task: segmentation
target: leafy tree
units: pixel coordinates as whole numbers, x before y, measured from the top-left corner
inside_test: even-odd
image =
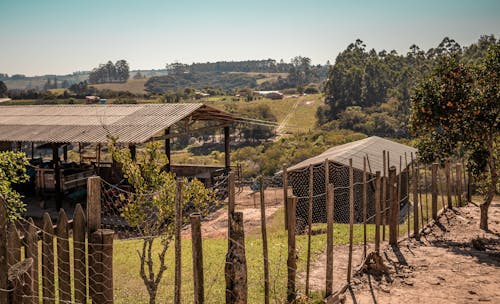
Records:
[[[125,177],[133,188],[136,194],[123,211],[121,215],[128,220],[130,224],[138,229],[145,235],[142,248],[138,253],[140,260],[140,275],[149,293],[149,304],[155,303],[159,285],[166,269],[166,252],[174,235],[176,178],[173,173],[164,171],[164,166],[168,163],[168,159],[161,151],[159,143],[148,143],[143,151],[138,153],[136,161],[132,160],[129,149],[121,149],[116,146],[113,140],[109,142],[109,148],[114,160],[122,164],[122,169]],[[203,214],[207,212],[209,206],[215,202],[213,192],[205,189],[202,183],[195,179],[190,181],[183,177],[182,182],[182,198],[181,202],[183,209],[187,210],[188,206]],[[152,256],[153,244],[157,238],[161,243],[160,252],[157,259]],[[188,221],[188,212],[183,212],[183,221]],[[154,263],[159,263],[159,266],[154,267]]]
[[[478,67],[468,67],[460,64],[457,57],[449,54],[438,57],[438,64],[430,76],[423,79],[417,86],[411,100],[411,111],[410,124],[414,135],[419,136],[419,152],[424,160],[429,161],[457,154],[462,150],[469,158],[468,167],[475,175],[484,179],[489,177],[490,182],[483,202],[480,206],[481,211],[480,228],[488,230],[488,209],[494,196],[498,182],[496,149],[499,140],[500,108],[500,45],[492,45]]]
[[[8,90],[7,87],[3,81],[0,81],[0,97],[2,97],[6,96]]]
[[[25,183],[29,178],[26,172],[26,166],[29,164],[26,156],[24,152],[5,151],[0,153],[0,195],[6,203],[8,219],[12,222],[19,217],[21,212],[25,211],[25,205],[21,200],[21,195],[11,187],[15,184]]]

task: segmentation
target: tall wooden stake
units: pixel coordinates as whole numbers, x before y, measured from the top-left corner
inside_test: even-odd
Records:
[[[457,198],[457,202],[459,207],[461,207],[463,206],[462,199],[462,180],[461,182],[462,174],[461,175],[462,168],[462,164],[460,163],[456,163],[456,180]]]
[[[288,203],[287,204],[289,208],[288,211],[288,247],[287,268],[288,272],[287,289],[287,303],[293,303],[296,298],[296,274],[297,268],[296,259],[297,255],[296,250],[296,241],[295,237],[296,219],[296,211],[297,199],[298,198],[294,197],[287,198]]]
[[[413,210],[414,216],[413,220],[414,230],[414,236],[418,241],[419,237],[419,220],[418,207],[419,203],[418,198],[418,172],[416,168],[413,171],[413,204],[414,202]]]
[[[326,258],[327,262],[326,269],[326,283],[325,298],[331,295],[333,291],[333,241],[334,229],[333,225],[334,221],[334,187],[333,183],[329,183],[327,189],[327,242],[327,247]]]
[[[349,162],[349,181],[350,187],[349,185],[350,193],[349,199],[350,213],[349,238],[349,252],[348,261],[347,278],[347,282],[349,285],[351,281],[352,263],[353,238],[354,213],[354,176],[352,164],[352,159],[350,159]]]
[[[177,182],[175,202],[175,264],[175,274],[174,281],[175,285],[174,292],[174,304],[181,304],[181,262],[182,258],[181,253],[181,238],[182,216],[182,183],[179,179]]]
[[[375,251],[377,255],[379,255],[380,247],[380,232],[381,212],[381,194],[380,196],[381,180],[380,171],[376,171],[375,193]]]
[[[432,192],[432,216],[433,220],[437,220],[437,210],[438,196],[437,179],[438,167],[438,163],[433,163],[432,166],[431,186]]]
[[[451,165],[449,160],[446,161],[445,170],[446,187],[447,195],[447,206],[450,210],[453,206],[452,201],[451,189],[450,170]]]
[[[387,187],[386,166],[386,152],[387,151],[383,150],[383,176],[381,181],[382,189],[382,201],[381,199],[382,207],[382,211],[381,209],[382,215],[382,240],[385,241],[386,237],[385,226],[386,228],[386,216],[387,212],[386,208],[387,196]]]
[[[204,286],[203,263],[203,250],[202,246],[201,225],[201,214],[192,214],[190,217],[191,226],[192,244],[192,255],[193,267],[194,301],[195,304],[204,304]]]
[[[308,212],[308,237],[307,250],[306,273],[306,280],[305,293],[306,297],[309,297],[310,267],[311,255],[311,245],[312,227],[312,223],[313,201],[313,195],[314,169],[313,165],[309,165],[309,189]]]
[[[396,173],[396,167],[392,166],[389,170],[389,188],[390,206],[389,229],[389,245],[397,245],[398,233],[399,210],[398,195],[398,187]]]
[[[362,205],[363,215],[363,258],[364,260],[366,258],[367,244],[366,219],[367,221],[367,180],[366,161],[366,157],[364,157],[363,160],[363,167],[362,188],[362,201],[363,207]]]
[[[288,175],[287,168],[285,165],[283,168],[283,177],[282,175],[283,181],[283,198],[285,217],[284,215],[285,229],[286,231],[288,228],[288,204],[287,200],[288,194]]]
[[[263,252],[264,274],[264,303],[269,304],[270,293],[269,288],[269,270],[268,249],[267,236],[266,219],[265,208],[264,185],[264,181],[263,176],[260,176],[260,197],[261,219],[261,228],[262,236]]]

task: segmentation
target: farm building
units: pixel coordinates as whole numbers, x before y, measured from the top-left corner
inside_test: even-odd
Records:
[[[375,213],[374,198],[375,187],[372,181],[377,171],[387,174],[389,167],[395,166],[397,175],[402,177],[401,198],[400,207],[403,208],[401,214],[404,215],[404,209],[407,204],[407,194],[408,190],[405,183],[407,168],[411,163],[411,156],[417,154],[415,148],[375,136],[334,147],[319,155],[303,161],[287,169],[289,187],[292,187],[293,195],[298,197],[296,214],[298,223],[307,221],[308,215],[310,172],[313,171],[313,223],[326,222],[326,197],[325,164],[328,159],[328,181],[334,185],[334,204],[335,208],[334,221],[345,223],[349,222],[349,163],[351,158],[354,174],[354,196],[355,222],[362,222],[362,186],[364,163],[366,158],[366,170],[368,175],[367,198],[367,215],[369,219]],[[389,162],[385,163],[383,157],[385,151]],[[384,171],[384,162],[387,167]]]
[[[111,136],[116,139],[117,144],[130,147],[131,156],[135,158],[136,146],[152,141],[164,141],[165,152],[170,161],[170,142],[172,138],[183,136],[210,129],[223,129],[225,157],[225,165],[220,167],[208,166],[190,169],[188,165],[179,166],[179,174],[191,174],[209,183],[216,171],[224,173],[230,169],[229,152],[230,124],[239,118],[200,103],[184,104],[87,105],[51,105],[5,106],[0,107],[0,149],[20,149],[24,147],[36,171],[36,184],[37,192],[55,192],[57,210],[59,209],[62,194],[80,186],[81,180],[85,185],[85,178],[96,173],[106,180],[116,183],[119,166],[112,162],[104,162],[101,158],[101,153],[105,148]],[[52,150],[52,157],[50,161],[35,158],[37,148],[47,148]],[[79,163],[67,161],[68,147],[77,147],[80,157]],[[94,152],[83,156],[82,149],[83,145],[94,147]],[[168,164],[166,169],[177,173],[174,165]]]

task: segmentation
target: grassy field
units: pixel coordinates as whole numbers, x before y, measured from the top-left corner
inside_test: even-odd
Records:
[[[128,241],[116,241],[114,249],[115,297],[115,303],[147,303],[147,292],[139,276],[139,258],[135,253],[140,247],[142,242],[138,239]],[[268,222],[268,234],[270,267],[271,303],[282,303],[286,295],[287,269],[287,234],[283,227],[283,210],[279,210]],[[224,274],[225,256],[227,249],[227,239],[221,238],[203,239],[205,293],[206,303],[223,303],[225,294],[225,281]],[[249,303],[262,303],[264,294],[263,284],[262,245],[260,234],[260,227],[256,227],[246,235],[246,256],[248,267],[248,289]],[[182,243],[182,302],[192,302],[193,293],[192,278],[192,254],[190,241],[186,239]],[[168,250],[168,266],[158,294],[158,303],[164,303],[171,301],[174,291],[174,260],[173,247]],[[298,235],[297,239],[298,271],[305,272],[306,264],[307,235]],[[313,260],[323,253],[326,246],[326,234],[312,235],[311,251]],[[334,224],[334,238],[336,246],[348,244],[349,224]],[[356,224],[354,230],[354,244],[362,244],[363,236],[362,225]],[[374,225],[367,225],[368,241],[373,241]],[[406,224],[401,224],[400,229],[401,236],[406,233]],[[303,293],[303,284],[299,279],[298,287]],[[354,263],[359,263],[360,257],[354,256]],[[315,229],[324,227],[324,224],[315,225]],[[321,299],[321,294],[314,294],[314,298]],[[156,251],[160,250],[157,243]]]
[[[114,83],[96,84],[90,85],[100,90],[106,89],[116,91],[129,91],[130,93],[137,94],[144,94],[146,93],[144,85],[148,79],[147,78],[144,78],[140,79],[130,79],[125,83]]]

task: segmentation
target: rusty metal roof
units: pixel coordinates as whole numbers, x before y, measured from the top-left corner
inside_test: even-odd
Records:
[[[199,103],[189,103],[185,104],[145,104],[123,105],[40,105],[18,106],[0,106],[0,141],[21,142],[41,142],[64,143],[70,142],[93,143],[107,143],[109,135],[116,138],[119,143],[144,143],[157,134],[178,122],[185,119],[208,121],[230,122],[238,119],[230,114]]]
[[[417,149],[409,146],[376,136],[372,136],[364,139],[337,146],[331,148],[321,154],[303,161],[287,169],[290,171],[298,170],[306,168],[310,165],[316,165],[322,163],[327,159],[330,161],[349,166],[349,159],[353,160],[353,168],[363,170],[363,158],[367,156],[368,162],[367,167],[367,171],[374,173],[377,171],[383,172],[383,150],[389,152],[389,156],[390,166],[395,166],[397,174],[399,174],[400,155],[402,158],[402,167],[404,170],[406,164],[405,153],[407,158],[407,164],[411,163],[410,157],[412,153],[415,158]]]

